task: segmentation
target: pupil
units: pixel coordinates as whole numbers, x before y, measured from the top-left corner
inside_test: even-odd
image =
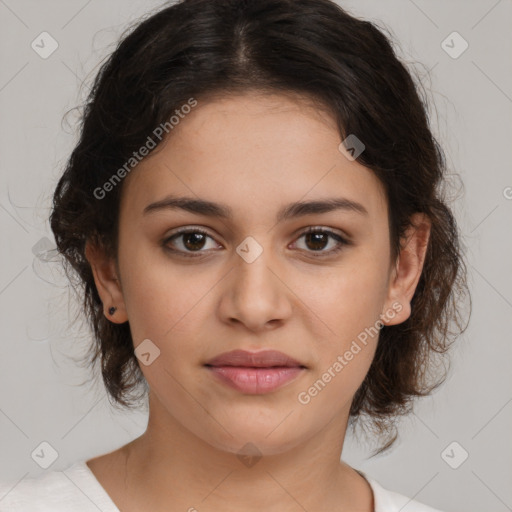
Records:
[[[204,245],[204,235],[200,233],[188,233],[186,234],[185,235],[185,240],[184,245],[189,249],[201,249]],[[191,240],[193,240],[191,244],[187,243]],[[196,245],[198,242],[199,246]]]
[[[306,236],[306,244],[310,238],[310,237],[313,238],[313,245],[316,246],[312,248],[315,250],[319,250],[325,247],[325,239],[323,244],[321,241],[319,246],[316,245],[323,236],[324,240],[326,236],[324,233],[308,233]]]

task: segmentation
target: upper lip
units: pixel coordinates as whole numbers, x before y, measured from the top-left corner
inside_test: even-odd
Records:
[[[284,353],[274,350],[268,350],[257,352],[251,352],[243,350],[235,350],[223,353],[206,362],[206,366],[226,366],[249,367],[299,367],[306,368],[302,364]]]

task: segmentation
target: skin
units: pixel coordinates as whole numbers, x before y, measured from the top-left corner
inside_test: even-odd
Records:
[[[160,354],[149,366],[140,365],[150,388],[148,428],[143,435],[119,449],[88,461],[92,471],[122,512],[139,510],[168,511],[351,511],[371,512],[374,506],[371,488],[365,479],[340,459],[353,395],[367,375],[379,336],[370,337],[366,346],[307,404],[300,403],[297,395],[311,387],[364,330],[381,319],[387,325],[402,323],[410,314],[410,302],[422,271],[430,225],[425,217],[417,213],[397,262],[391,259],[386,197],[381,183],[369,169],[345,157],[338,149],[341,140],[332,118],[301,98],[281,95],[242,95],[202,102],[176,126],[163,146],[148,156],[124,180],[121,202],[118,262],[108,259],[100,248],[87,244],[87,254],[107,318],[118,324],[129,320],[135,347],[148,338],[159,348]],[[232,349],[279,349],[308,367],[293,381],[267,395],[247,395],[218,382],[203,365],[208,359]],[[144,207],[171,194],[210,200],[233,208],[233,219],[219,219],[175,209],[161,210],[143,216]],[[340,210],[275,222],[276,212],[287,203],[340,196],[361,203],[368,213]],[[302,235],[309,226],[323,227],[350,239],[340,252],[321,258],[313,241]],[[166,244],[183,252],[203,251],[197,259],[166,252],[162,244],[177,228],[194,226],[209,231],[204,245],[187,243],[186,235]],[[264,250],[258,258],[249,264],[235,250],[250,235]],[[249,468],[237,455],[252,452],[245,444],[256,446],[262,457]],[[335,239],[325,236],[320,255],[339,245]],[[107,313],[110,306],[118,307],[113,317]]]

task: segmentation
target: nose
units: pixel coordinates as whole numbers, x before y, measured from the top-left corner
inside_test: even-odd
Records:
[[[293,294],[282,275],[277,264],[266,257],[266,251],[263,251],[254,261],[249,262],[237,256],[233,269],[226,278],[224,289],[219,306],[219,311],[223,321],[241,326],[253,332],[265,331],[283,324],[290,318],[292,311],[292,298]]]

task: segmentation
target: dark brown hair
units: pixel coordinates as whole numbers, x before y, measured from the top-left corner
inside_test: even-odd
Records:
[[[396,417],[410,412],[413,397],[427,395],[446,379],[446,371],[441,375],[432,372],[434,354],[444,354],[463,329],[461,299],[469,297],[458,229],[443,192],[446,170],[444,154],[429,128],[428,107],[421,81],[416,84],[406,67],[397,57],[388,37],[374,23],[354,18],[331,0],[184,0],[159,10],[131,28],[98,72],[83,110],[80,139],[55,190],[50,222],[59,249],[83,285],[84,309],[96,338],[89,355],[91,365],[99,359],[105,387],[115,404],[132,408],[136,391],[147,392],[147,386],[134,353],[129,323],[113,324],[106,318],[84,250],[89,239],[117,260],[119,205],[122,182],[99,199],[94,191],[103,186],[180,106],[193,97],[199,102],[215,94],[228,95],[249,90],[299,95],[312,99],[333,115],[342,140],[354,133],[366,146],[357,161],[372,170],[381,181],[388,197],[391,248],[395,258],[413,212],[424,212],[431,219],[432,227],[424,268],[412,302],[412,315],[401,325],[382,327],[375,357],[366,378],[356,393],[349,413],[352,427],[363,414],[369,418],[362,427],[370,428],[387,441],[376,454],[388,449],[397,438]]]

